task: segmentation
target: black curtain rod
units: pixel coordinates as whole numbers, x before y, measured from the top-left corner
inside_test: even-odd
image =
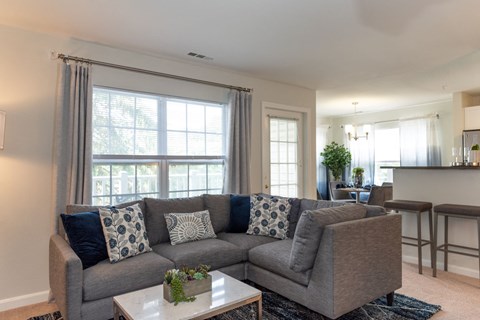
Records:
[[[85,63],[124,70],[134,72],[173,79],[177,80],[184,81],[192,82],[201,84],[206,85],[231,89],[248,92],[252,92],[253,89],[235,86],[214,82],[197,79],[175,75],[160,72],[149,70],[126,66],[95,60],[72,56],[67,55],[60,53],[56,57],[66,62],[70,60]]]

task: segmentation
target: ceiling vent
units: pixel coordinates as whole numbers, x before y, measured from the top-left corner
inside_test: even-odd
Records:
[[[193,57],[204,60],[210,61],[214,60],[212,59],[214,58],[210,57],[200,54],[194,52],[190,52],[186,55]]]

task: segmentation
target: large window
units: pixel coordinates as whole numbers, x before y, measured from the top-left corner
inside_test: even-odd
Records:
[[[388,123],[383,123],[375,125],[375,171],[374,184],[380,185],[384,182],[393,182],[393,170],[389,169],[381,169],[382,166],[400,166],[400,130],[397,122]]]
[[[225,157],[225,105],[101,88],[95,87],[93,94],[93,201],[95,205],[113,204],[147,197],[183,197],[209,193],[221,193],[223,186],[223,169]]]

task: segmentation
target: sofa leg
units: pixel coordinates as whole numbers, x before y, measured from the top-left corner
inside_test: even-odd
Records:
[[[388,306],[392,306],[393,305],[394,297],[394,292],[391,292],[386,295],[387,304]]]

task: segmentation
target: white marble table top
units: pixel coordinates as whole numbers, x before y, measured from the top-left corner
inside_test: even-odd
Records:
[[[181,302],[177,306],[163,299],[163,285],[156,286],[114,297],[114,303],[128,319],[141,320],[166,319],[172,320],[181,319],[190,319],[203,316],[204,315],[215,314],[215,311],[222,310],[231,305],[232,309],[253,298],[261,297],[261,291],[218,271],[212,271],[212,291],[197,295],[195,302]]]

